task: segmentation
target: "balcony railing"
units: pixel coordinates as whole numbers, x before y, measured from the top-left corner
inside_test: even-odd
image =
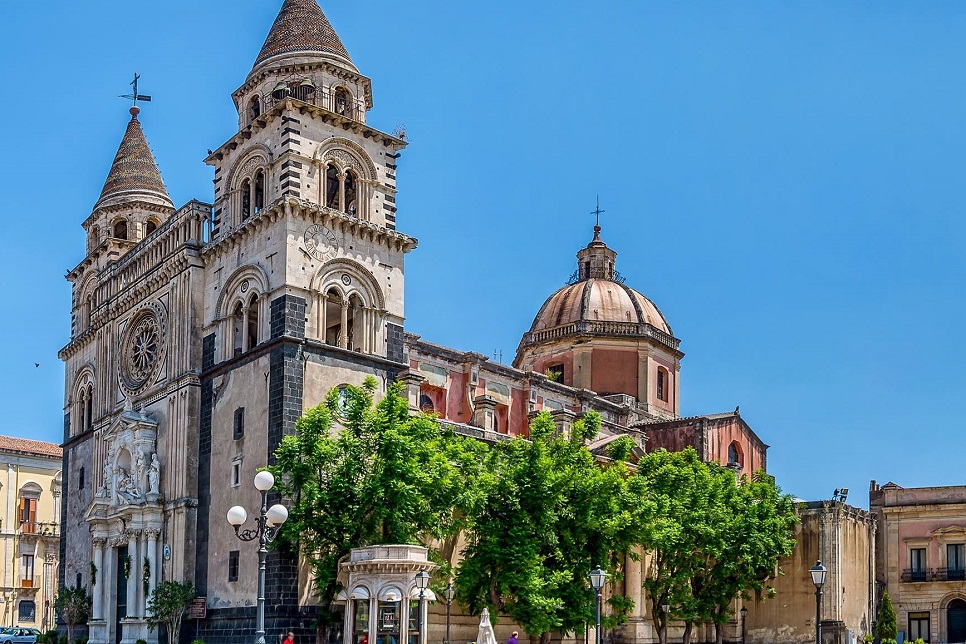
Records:
[[[21,521],[19,528],[21,536],[59,536],[59,524],[51,522]]]
[[[933,569],[904,569],[901,574],[900,578],[902,582],[950,581],[962,581],[966,580],[966,570],[962,569],[937,568]]]

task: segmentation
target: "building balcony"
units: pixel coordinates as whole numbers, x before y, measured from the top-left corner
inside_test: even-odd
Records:
[[[30,538],[35,537],[39,538],[52,537],[59,537],[59,524],[51,522],[21,521],[18,532],[22,538]]]
[[[900,581],[909,583],[933,581],[962,581],[966,580],[966,570],[962,569],[934,568],[936,569],[904,569],[901,574]]]

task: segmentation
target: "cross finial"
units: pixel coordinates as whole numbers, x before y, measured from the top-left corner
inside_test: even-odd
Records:
[[[591,214],[595,214],[596,220],[595,227],[599,228],[600,223],[599,220],[599,215],[606,211],[599,208],[599,195],[597,195],[596,200],[596,207],[594,211],[591,211]]]
[[[135,72],[133,80],[130,84],[133,88],[132,94],[118,95],[122,98],[125,98],[133,100],[133,107],[136,108],[138,101],[149,102],[151,101],[151,96],[145,95],[140,95],[138,92],[138,83],[140,75]]]

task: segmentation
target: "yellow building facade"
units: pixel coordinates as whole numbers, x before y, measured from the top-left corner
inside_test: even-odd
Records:
[[[53,607],[59,572],[62,448],[53,443],[4,436],[0,436],[0,494],[4,507],[0,520],[0,536],[2,540],[2,560],[0,564],[0,625],[29,627],[44,630],[56,627],[56,618]]]

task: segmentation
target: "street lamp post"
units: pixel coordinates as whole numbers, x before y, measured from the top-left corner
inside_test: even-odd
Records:
[[[267,493],[274,485],[274,477],[269,471],[260,471],[254,478],[254,485],[261,494],[260,516],[255,517],[255,527],[239,531],[241,526],[247,521],[248,513],[242,506],[233,506],[228,510],[227,520],[234,529],[236,537],[244,542],[258,540],[259,569],[258,578],[255,644],[265,644],[265,599],[267,547],[276,537],[280,527],[288,518],[288,510],[280,503],[267,508]]]
[[[741,640],[742,644],[746,644],[746,622],[748,610],[744,605],[740,610],[741,620]]]
[[[816,644],[821,644],[821,609],[822,587],[826,580],[827,570],[822,564],[821,560],[818,560],[816,565],[809,569],[813,583],[816,588]]]
[[[451,583],[445,588],[444,595],[447,603],[446,622],[446,629],[445,644],[450,644],[450,619],[452,602],[455,596],[455,589]]]
[[[416,586],[419,590],[419,595],[417,620],[418,640],[419,644],[424,644],[423,627],[423,606],[424,592],[428,585],[430,580],[430,576],[423,568],[415,575],[415,582]]]
[[[669,613],[670,605],[667,603],[663,603],[661,606],[663,613],[663,625],[662,629],[663,637],[663,644],[667,644],[667,632],[669,617]]]
[[[602,594],[601,592],[607,578],[607,574],[598,564],[590,573],[591,584],[596,594],[596,609],[595,632],[595,640],[596,644],[601,644],[601,608]]]

